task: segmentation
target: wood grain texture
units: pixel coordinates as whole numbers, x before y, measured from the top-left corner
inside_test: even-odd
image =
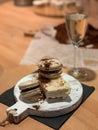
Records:
[[[24,66],[19,64],[19,63],[23,56],[29,44],[32,39],[31,37],[24,37],[24,32],[29,30],[33,30],[34,31],[39,29],[48,24],[56,25],[61,23],[65,21],[63,20],[65,19],[61,18],[58,19],[39,16],[38,16],[33,12],[33,8],[32,6],[26,7],[19,7],[14,5],[12,0],[5,0],[4,2],[0,0],[0,94],[10,88],[14,85],[15,85],[18,80],[24,76],[30,73],[31,73],[37,69],[37,66]],[[98,71],[96,71],[96,77],[94,80],[87,82],[83,82],[86,84],[91,86],[95,86],[95,90],[92,94],[72,116],[66,123],[64,123],[60,130],[77,130],[75,129],[84,130],[98,130],[98,124],[97,126],[98,118]],[[4,128],[0,127],[0,130],[6,130],[4,129],[11,130],[27,130],[27,126],[29,130],[39,130],[39,128],[43,130],[51,130],[53,129],[39,122],[28,117],[19,124],[17,125],[12,124],[5,127]],[[0,104],[0,115],[2,115],[2,119],[0,116],[0,120],[1,120],[5,117],[5,113],[3,113],[6,109],[7,107],[2,104]],[[67,72],[67,68],[64,68],[64,71]]]

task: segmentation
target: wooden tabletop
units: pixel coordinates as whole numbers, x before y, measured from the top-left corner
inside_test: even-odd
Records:
[[[0,94],[1,94],[5,91],[10,88],[17,83],[17,81],[23,77],[24,76],[36,70],[38,66],[31,66],[21,65],[19,64],[29,44],[32,39],[32,37],[25,37],[24,34],[25,31],[33,30],[34,31],[38,30],[44,26],[48,24],[56,25],[61,23],[64,22],[64,18],[58,18],[44,17],[34,14],[32,6],[24,7],[15,6],[12,0],[4,0],[6,1],[1,0],[0,3]],[[81,130],[98,130],[98,124],[97,126],[98,120],[98,71],[96,71],[96,78],[93,80],[88,82],[84,82],[85,84],[96,87],[95,88],[95,90],[92,94],[81,106],[71,117],[72,118],[68,119],[66,123],[64,123],[60,130],[74,130],[78,129]],[[29,129],[30,130],[39,130],[39,128],[45,130],[51,130],[53,129],[35,120],[28,117],[19,124],[17,125],[12,124],[8,125],[5,127],[0,127],[0,130],[6,130],[4,129],[11,130],[25,130]],[[7,108],[4,104],[0,104],[0,121],[2,121],[6,116],[6,112],[5,112]],[[67,73],[67,68],[63,70]]]

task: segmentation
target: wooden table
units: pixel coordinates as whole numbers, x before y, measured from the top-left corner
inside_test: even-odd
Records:
[[[30,37],[24,37],[24,32],[30,30],[37,30],[48,24],[56,25],[65,21],[64,20],[63,18],[51,18],[39,16],[33,13],[33,8],[32,6],[28,7],[22,7],[14,6],[13,1],[9,0],[4,0],[6,1],[1,0],[3,1],[0,1],[0,94],[1,94],[8,89],[15,85],[18,80],[24,76],[28,74],[37,69],[37,66],[32,66],[20,65],[19,63],[23,56],[32,38]],[[98,130],[98,124],[97,126],[98,120],[98,71],[96,71],[96,77],[94,80],[87,82],[83,82],[86,84],[91,86],[95,86],[95,90],[92,94],[71,117],[66,123],[64,123],[60,130],[77,130],[75,129],[84,130]],[[0,130],[6,130],[4,129],[11,130],[28,130],[26,129],[33,130],[39,130],[39,128],[43,130],[51,130],[53,129],[35,120],[28,117],[19,124],[17,125],[12,124],[5,127],[0,127]],[[5,112],[7,108],[4,104],[0,104],[0,121],[4,119],[6,117],[6,113]],[[66,72],[67,68],[63,70]]]

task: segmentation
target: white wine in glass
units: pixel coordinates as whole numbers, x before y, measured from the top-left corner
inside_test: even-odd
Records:
[[[88,18],[86,14],[74,13],[69,13],[68,15],[67,13],[65,17],[66,21],[66,25],[67,31],[69,38],[71,41],[74,47],[74,65],[73,69],[72,69],[69,71],[72,76],[80,80],[80,81],[84,80],[87,75],[85,69],[81,68],[77,68],[76,64],[77,60],[76,62],[77,53],[76,52],[81,42],[85,36],[85,35],[87,28],[88,23],[87,20],[88,22],[87,18]]]

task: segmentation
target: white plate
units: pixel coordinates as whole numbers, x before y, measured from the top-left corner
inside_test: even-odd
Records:
[[[23,119],[29,115],[35,115],[43,117],[53,117],[62,115],[68,113],[77,108],[80,104],[82,100],[83,90],[82,86],[79,81],[74,78],[71,76],[65,73],[61,73],[63,74],[61,75],[64,79],[66,81],[70,84],[71,88],[71,91],[69,95],[66,99],[65,101],[52,103],[48,103],[46,100],[37,102],[35,103],[27,103],[22,101],[20,97],[21,97],[20,95],[19,84],[25,81],[32,79],[35,74],[35,73],[28,75],[19,80],[15,86],[14,91],[14,95],[17,101],[14,105],[8,108],[7,111],[8,113],[12,111],[10,110],[16,110],[16,112],[14,113],[12,113],[13,118],[13,122],[17,123],[21,121]],[[40,108],[36,109],[37,105]]]

